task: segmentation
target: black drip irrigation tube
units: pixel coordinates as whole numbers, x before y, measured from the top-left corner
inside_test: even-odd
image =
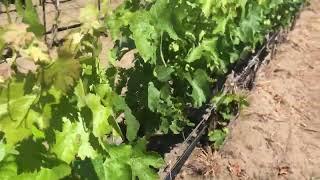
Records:
[[[164,179],[165,180],[174,180],[187,160],[190,156],[196,146],[199,142],[201,138],[207,131],[210,122],[214,121],[217,117],[216,118],[215,107],[210,103],[205,110],[205,112],[202,116],[200,123],[196,126],[188,136],[182,143],[183,144],[187,145],[181,156],[177,159],[173,166],[169,167],[168,165],[165,169],[169,169]],[[237,80],[245,79],[251,72],[255,73],[257,69],[256,67],[260,66],[268,54],[268,48],[273,45],[277,43],[277,38],[279,35],[279,33],[273,33],[256,53],[250,56],[250,57],[243,61],[240,60],[242,64],[237,64],[233,67],[231,71],[236,70],[242,69],[238,76]],[[223,90],[224,88],[224,84],[228,76],[226,76],[219,79],[213,91],[213,95]],[[247,64],[244,68],[239,66],[243,66],[243,64]]]
[[[60,32],[73,29],[81,27],[83,25],[80,23],[76,23],[78,24],[73,24],[68,26],[58,27],[57,31]],[[50,30],[45,32],[46,35],[49,34],[53,33],[53,30]]]

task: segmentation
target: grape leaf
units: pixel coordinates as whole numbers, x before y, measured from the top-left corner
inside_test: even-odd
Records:
[[[129,107],[126,103],[124,99],[120,96],[116,94],[115,93],[112,99],[113,103],[116,111],[124,111],[125,120],[127,127],[127,129],[126,136],[129,141],[132,141],[136,139],[138,131],[140,126],[139,122],[132,113],[131,109]]]
[[[5,145],[1,140],[0,143],[0,162],[3,160],[6,155],[6,152]]]
[[[185,74],[185,77],[191,85],[193,89],[192,92],[191,96],[193,99],[195,108],[196,107],[201,107],[204,102],[206,102],[207,98],[209,94],[209,85],[210,79],[205,71],[199,69],[195,71],[193,80],[190,74]]]
[[[8,85],[9,87],[1,92],[0,111],[0,121],[1,119],[0,127],[0,131],[4,132],[8,144],[14,144],[28,137],[31,133],[30,128],[33,123],[37,121],[37,119],[33,119],[32,117],[28,115],[31,111],[31,105],[36,101],[36,95],[30,94],[24,96],[24,82],[13,82]],[[9,93],[7,91],[10,89]]]
[[[171,76],[171,74],[175,71],[172,67],[160,66],[156,66],[154,70],[154,74],[156,78],[157,77],[159,81],[166,82],[169,80],[170,80]]]
[[[156,172],[149,167],[160,168],[164,163],[161,157],[157,154],[153,153],[146,153],[146,142],[144,139],[140,139],[135,145],[131,146],[132,145],[108,146],[107,150],[110,156],[105,161],[103,165],[104,167],[105,180],[111,179],[128,180],[139,178],[141,180],[155,180],[159,178]]]
[[[163,32],[167,32],[172,39],[177,40],[178,38],[178,36],[175,31],[172,19],[174,10],[174,5],[173,7],[170,3],[170,1],[164,0],[157,0],[150,10],[150,14],[155,22],[157,23],[153,23],[155,24],[158,31]]]
[[[112,90],[109,84],[100,84],[95,87],[96,94],[97,93],[103,100],[103,102],[105,106],[112,106],[114,109],[116,113],[124,113],[125,121],[125,122],[127,126],[126,136],[129,141],[132,141],[136,139],[138,130],[139,130],[140,124],[132,113],[130,107],[126,104],[125,99],[121,96],[112,91]],[[113,128],[117,131],[117,133],[123,137],[121,130],[116,121],[113,121],[112,126],[113,124]]]
[[[86,103],[85,100],[86,96],[85,91],[84,89],[82,80],[80,78],[78,85],[75,87],[74,92],[75,96],[76,94],[77,100],[77,107],[80,109],[84,107],[85,107]]]
[[[208,17],[211,15],[212,9],[211,9],[214,5],[216,2],[213,0],[199,0],[199,4],[200,2],[202,6],[201,8],[205,16]]]
[[[122,27],[128,26],[134,13],[130,12],[129,10],[125,9],[123,5],[121,6],[120,6],[115,13],[110,15],[112,16],[107,17],[106,22],[112,38],[114,39],[112,40],[116,40],[120,38],[121,30]]]
[[[1,120],[0,131],[4,132],[5,134],[4,138],[5,137],[8,144],[15,144],[20,141],[30,136],[32,133],[30,129],[20,126],[19,125],[19,124],[12,122],[12,120],[8,117],[3,118],[2,116]]]
[[[79,18],[81,23],[83,23],[81,30],[87,31],[88,33],[92,34],[94,29],[98,29],[102,26],[101,25],[98,20],[99,16],[99,11],[96,5],[95,5],[91,3],[87,3],[85,7],[80,9],[80,16]]]
[[[223,128],[222,130],[218,129],[213,131],[211,131],[208,133],[209,141],[214,142],[214,146],[215,148],[219,148],[223,143],[226,137],[229,133],[229,132],[228,128]]]
[[[8,110],[8,114],[12,120],[13,121],[18,121],[19,124],[23,119],[24,119],[30,108],[30,107],[34,102],[36,98],[36,95],[26,95],[24,96],[12,99],[12,95],[9,100],[8,98],[7,108]],[[4,106],[4,104],[0,105],[3,106]]]
[[[239,29],[240,33],[239,34],[239,38],[244,42],[251,42],[251,45],[252,43],[254,48],[255,46],[255,44],[259,41],[261,40],[261,33],[259,33],[262,29],[261,30],[262,27],[260,23],[262,22],[262,18],[259,14],[260,12],[260,8],[256,7],[255,8],[251,7],[251,8],[247,10],[251,13],[249,13],[247,15],[240,23]]]
[[[32,0],[25,0],[25,8],[22,7],[22,0],[16,0],[15,2],[16,8],[17,6],[17,11],[20,16],[22,16],[23,20],[22,21],[27,24],[29,25],[28,31],[33,32],[37,37],[41,37],[44,33],[44,27],[40,22],[38,14],[34,6],[33,5]]]
[[[127,162],[130,158],[132,151],[132,147],[129,145],[120,145],[118,148],[114,147],[113,148],[109,148],[109,153],[111,157],[106,159],[103,165],[104,166],[105,180],[109,179],[130,180],[132,176],[131,172],[131,168],[129,164],[127,164]],[[113,153],[111,152],[116,151],[118,152]]]
[[[86,102],[87,106],[91,109],[93,117],[93,133],[95,137],[102,137],[103,135],[111,133],[112,129],[113,129],[111,125],[109,124],[108,120],[112,115],[113,114],[112,107],[106,107],[101,104],[101,100],[100,97],[93,94],[88,94],[86,97]]]
[[[18,153],[14,148],[13,146],[6,144],[2,141],[0,141],[0,163],[0,179],[3,180],[11,180],[11,177],[13,177],[17,175],[18,169],[17,165],[15,161],[16,160],[15,155],[19,154]]]
[[[16,164],[14,156],[10,155],[12,156],[8,156],[0,162],[0,179],[3,180],[10,180],[17,175],[18,169],[17,164]]]
[[[141,12],[136,13],[132,18],[130,24],[130,29],[132,32],[132,36],[135,42],[138,51],[146,63],[150,60],[152,64],[156,64],[156,54],[158,46],[157,46],[160,36],[159,32],[156,29],[151,23],[152,20],[148,12],[141,11]]]
[[[71,173],[71,169],[68,165],[64,164],[61,164],[61,165],[53,167],[52,169],[45,168],[41,168],[40,171],[31,173],[23,173],[19,175],[12,177],[11,178],[11,179],[16,180],[59,180],[65,177]]]
[[[79,62],[69,56],[60,56],[57,60],[44,71],[44,80],[47,85],[51,85],[52,84],[58,89],[65,93],[70,89],[70,87],[74,85],[75,81],[79,79],[80,75],[80,70],[81,70]]]
[[[52,150],[57,156],[60,159],[68,163],[72,162],[77,154],[82,160],[86,158],[86,157],[93,158],[96,156],[96,153],[91,145],[90,146],[89,139],[89,133],[85,131],[84,127],[82,122],[71,122],[67,118],[63,118],[63,128],[62,132],[56,131],[56,143],[53,145]]]
[[[95,174],[96,174],[99,180],[104,180],[105,178],[104,166],[103,165],[104,160],[103,156],[99,155],[101,156],[97,156],[95,159],[91,159],[91,162],[93,166]]]
[[[186,61],[190,63],[194,62],[203,58],[207,61],[209,67],[215,68],[215,70],[224,72],[226,69],[225,64],[222,59],[219,58],[219,55],[217,51],[217,43],[218,39],[217,38],[213,38],[211,39],[206,39],[201,42],[201,44],[193,49],[192,49],[187,58]]]
[[[151,111],[156,112],[156,110],[161,100],[160,97],[160,91],[154,86],[153,82],[150,82],[148,88],[148,106]]]
[[[20,121],[13,121],[10,117],[9,115],[5,115],[0,118],[1,122],[0,126],[0,130],[4,132],[5,134],[6,140],[8,144],[14,144],[23,140],[24,139],[28,138],[30,135],[34,135],[35,138],[44,138],[43,129],[47,128],[48,124],[47,119],[46,119],[37,112],[29,108],[28,112],[24,118]]]
[[[25,53],[31,57],[35,62],[39,61],[44,62],[49,62],[50,59],[45,47],[45,45],[39,42],[35,43],[31,44],[27,49],[23,50],[23,53]]]

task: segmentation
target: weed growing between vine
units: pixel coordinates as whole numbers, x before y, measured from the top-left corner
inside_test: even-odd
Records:
[[[215,149],[219,149],[223,143],[225,139],[229,133],[228,125],[231,120],[238,114],[240,110],[249,105],[244,95],[237,94],[229,92],[225,92],[217,94],[211,99],[211,103],[213,104],[215,108],[215,112],[217,116],[217,119],[215,123],[215,127],[209,128],[208,136],[209,138],[208,140],[213,143],[212,146]],[[215,129],[213,130],[210,129]]]

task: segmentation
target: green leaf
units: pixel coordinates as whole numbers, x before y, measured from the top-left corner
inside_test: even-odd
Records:
[[[79,18],[82,23],[89,23],[98,19],[99,13],[99,9],[98,11],[97,6],[96,6],[91,3],[87,3],[85,7],[81,9],[80,16],[80,18]]]
[[[24,119],[30,108],[36,98],[36,96],[34,95],[27,95],[21,97],[9,99],[8,102],[1,104],[0,105],[0,116],[7,115],[13,120],[11,121],[17,121],[17,123],[19,123]]]
[[[218,24],[216,28],[213,30],[213,34],[218,34],[223,35],[225,34],[228,22],[231,18],[230,16],[232,15],[230,13],[229,16],[225,17],[226,16],[216,17],[217,24]]]
[[[153,20],[156,21],[155,25],[159,32],[167,32],[172,39],[176,40],[178,39],[178,35],[176,33],[174,29],[173,20],[172,22],[174,10],[174,6],[171,6],[170,1],[164,0],[157,0],[150,10],[150,15],[153,16]]]
[[[142,11],[137,13],[132,17],[130,25],[130,31],[132,32],[132,36],[133,38],[138,51],[145,62],[152,61],[149,63],[155,64],[156,62],[156,53],[158,48],[158,44],[160,36],[160,31],[159,33],[156,29],[151,23],[152,20],[148,12],[147,12]]]
[[[140,126],[139,122],[132,113],[131,109],[129,107],[126,103],[123,97],[120,96],[116,94],[114,94],[114,96],[112,100],[113,102],[113,106],[114,106],[116,111],[124,111],[125,121],[127,126],[127,130],[126,135],[128,140],[131,141],[135,140],[137,136],[138,131]]]
[[[119,95],[112,91],[112,90],[109,84],[107,83],[103,83],[105,84],[99,84],[95,86],[95,91],[102,102],[102,104],[106,107],[114,108],[116,113],[117,112],[118,112],[126,109],[121,109],[122,107],[124,108],[125,103],[126,102],[122,102],[117,99],[121,98]],[[114,117],[108,119],[109,121],[110,127],[111,125],[113,129],[112,134],[115,136],[119,136],[117,137],[123,139],[124,137],[120,127],[119,127],[118,123]],[[130,127],[127,126],[127,132]],[[127,133],[127,135],[128,137],[130,133]],[[128,110],[130,110],[128,106]],[[127,120],[130,121],[131,119]]]
[[[174,71],[175,70],[171,67],[161,66],[156,66],[154,70],[154,76],[158,78],[158,80],[162,82],[166,82],[171,79],[171,75]]]
[[[136,177],[141,180],[153,180],[160,179],[155,171],[149,167],[160,168],[165,163],[162,159],[158,154],[152,153],[146,153],[146,141],[142,139],[137,142],[138,143],[132,146],[128,145],[113,146],[109,146],[107,150],[110,156],[105,160],[104,164],[105,176],[105,180],[111,179],[118,180],[127,180],[136,179]]]
[[[206,103],[207,98],[209,95],[209,85],[210,79],[205,71],[204,71],[200,69],[196,70],[193,76],[194,76],[193,80],[190,74],[186,74],[186,78],[192,87],[192,92],[191,96],[194,102],[194,106],[198,108],[199,106],[200,108],[205,101]]]
[[[6,155],[5,143],[4,145],[2,141],[0,143],[0,162],[3,160]]]
[[[80,13],[79,19],[82,24],[81,30],[87,33],[93,34],[93,30],[96,30],[102,27],[99,21],[99,11],[96,5],[89,1],[90,2],[86,4],[84,8],[81,8]]]
[[[197,60],[198,60],[204,56],[208,55],[209,56],[217,57],[216,46],[217,42],[217,38],[212,38],[214,39],[204,40],[201,43],[201,44],[193,49],[192,50],[189,55],[187,59],[185,60],[189,63],[193,62]]]
[[[202,6],[201,8],[206,17],[209,17],[211,14],[211,10],[213,9],[211,9],[214,5],[215,1],[213,0],[199,0],[199,2],[200,2]]]
[[[124,8],[125,7],[124,4],[118,8],[115,13],[110,16],[106,19],[106,23],[110,32],[112,38],[115,40],[119,39],[119,37],[121,33],[121,29],[124,27],[128,26],[134,13]]]
[[[28,111],[30,107],[34,101],[36,97],[35,95],[28,95],[24,96],[24,90],[25,82],[23,81],[19,81],[13,80],[12,82],[8,83],[7,87],[1,89],[0,94],[1,92],[0,107],[0,118],[5,115],[7,115],[15,121],[21,122],[23,118],[24,118]]]
[[[16,147],[9,144],[5,144],[2,139],[0,142],[0,163],[3,162],[5,162],[11,159],[12,155],[16,155],[19,154],[14,148]]]
[[[24,172],[18,175],[17,164],[16,165],[14,156],[10,155],[5,158],[4,161],[0,162],[0,179],[3,180],[59,180],[65,177],[71,173],[71,169],[68,165],[64,164],[62,164],[58,166],[56,166],[51,169],[41,167],[40,171],[36,172],[27,172],[29,173]]]
[[[93,133],[95,137],[101,137],[112,132],[112,127],[109,123],[108,120],[113,114],[112,107],[106,107],[101,104],[101,100],[100,97],[93,94],[88,94],[86,97],[86,103],[92,112],[93,120]]]
[[[15,5],[18,15],[22,17],[23,17],[24,13],[23,2],[23,0],[15,0],[14,3],[15,1]]]
[[[78,85],[75,87],[74,92],[75,96],[76,94],[77,100],[77,106],[79,109],[83,108],[86,104],[85,100],[86,96],[85,91],[84,89],[82,80],[80,79]]]
[[[37,128],[37,127],[33,125],[32,127],[31,125],[31,131],[34,138],[39,139],[44,139],[45,137],[45,133]]]
[[[4,117],[6,118],[1,118],[0,129],[6,135],[4,135],[8,144],[16,144],[16,143],[21,141],[24,139],[28,138],[32,133],[30,129],[25,127],[21,126],[13,121],[8,117]]]
[[[105,179],[126,180],[130,180],[132,176],[131,173],[131,169],[130,165],[125,162],[129,160],[132,153],[132,147],[129,145],[120,145],[122,146],[109,148],[109,150],[108,151],[111,157],[106,159],[103,165],[104,165]]]
[[[25,0],[25,9],[24,9],[22,4],[22,0],[16,0],[15,2],[16,8],[17,6],[17,11],[20,16],[22,16],[23,20],[22,21],[27,24],[29,25],[28,31],[33,32],[37,37],[41,37],[44,33],[44,27],[40,22],[39,17],[35,8],[33,5],[32,0]]]
[[[4,159],[4,160],[0,162],[0,179],[3,180],[10,180],[17,175],[18,169],[17,165],[13,156],[9,156]]]
[[[209,139],[209,141],[214,142],[214,146],[215,148],[219,148],[223,143],[225,139],[229,132],[228,128],[224,128],[221,130],[217,130],[211,131],[208,133]]]
[[[85,131],[84,127],[83,126],[83,122],[71,122],[67,118],[63,118],[64,123],[62,132],[56,131],[56,142],[53,146],[52,148],[52,152],[54,152],[60,160],[64,161],[67,163],[69,163],[73,161],[76,155],[82,159],[83,161],[86,157],[93,158],[96,156],[96,153],[92,146],[90,145],[89,140],[89,133]]]
[[[157,108],[157,107],[159,104],[161,99],[160,98],[160,91],[154,86],[153,82],[149,82],[148,91],[148,106],[151,111],[155,112]]]
[[[53,64],[49,66],[49,68],[44,71],[44,80],[47,85],[51,85],[52,84],[58,89],[65,93],[75,84],[76,80],[78,80],[80,76],[80,69],[81,71],[80,65],[78,61],[69,56],[60,56],[60,58],[56,60]]]
[[[186,62],[191,63],[204,59],[208,64],[207,66],[209,70],[214,71],[218,72],[216,73],[226,72],[226,66],[227,62],[223,61],[220,57],[220,55],[217,49],[218,38],[216,37],[209,39],[205,39],[196,47],[192,49],[191,50],[187,57]]]
[[[105,178],[105,173],[103,163],[103,158],[102,156],[97,156],[95,159],[91,159],[91,162],[93,166],[95,172],[99,180],[104,180]]]
[[[235,114],[234,109],[240,109],[244,107],[248,106],[248,103],[243,95],[239,94],[225,93],[224,91],[223,93],[215,94],[217,95],[213,97],[211,101],[215,106],[215,108],[218,114],[221,115],[224,120],[231,120],[231,119]]]
[[[130,163],[132,169],[133,177],[137,177],[141,180],[144,180],[159,179],[158,174],[152,169],[149,167],[159,168],[163,166],[164,162],[160,155],[156,153],[150,152],[146,152],[146,148],[147,142],[145,139],[140,139],[134,147],[133,145],[133,158],[131,158]]]
[[[61,164],[61,165],[54,167],[51,169],[45,168],[41,168],[40,171],[31,173],[23,173],[17,176],[13,177],[12,176],[12,180],[59,180],[67,176],[71,173],[71,169],[68,165],[64,164]]]
[[[0,141],[0,179],[3,180],[11,180],[12,177],[17,175],[18,169],[16,162],[15,154],[16,156],[18,153],[14,148],[13,146],[3,143],[3,141]]]
[[[260,31],[261,31],[262,25],[259,23],[262,23],[262,18],[260,14],[260,7],[258,7],[254,6],[247,10],[251,13],[247,13],[247,17],[243,18],[241,22],[240,21],[240,26],[239,28],[240,34],[239,38],[244,42],[250,42],[254,48],[258,41],[260,41],[263,36]]]
[[[31,129],[32,124],[38,120],[32,116],[33,111],[31,110],[31,106],[36,100],[37,96],[32,94],[24,95],[24,82],[20,82],[12,81],[6,89],[2,90],[1,94],[0,107],[0,131],[4,132],[8,144],[14,144],[26,138],[31,135]]]

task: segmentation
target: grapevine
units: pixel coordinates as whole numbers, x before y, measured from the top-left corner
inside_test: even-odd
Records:
[[[216,103],[220,114],[228,121],[231,109],[227,105],[244,100],[237,96],[227,95],[211,97],[211,90],[219,78],[225,76],[237,61],[246,57],[262,44],[266,35],[288,25],[304,0],[290,0],[286,1],[272,0],[146,0],[125,1],[114,11],[108,10],[108,0],[101,0],[101,11],[91,2],[81,10],[79,19],[82,26],[65,37],[63,44],[56,49],[48,48],[42,37],[45,32],[31,0],[15,0],[15,5],[22,22],[12,22],[8,25],[0,28],[0,179],[85,179],[134,179],[147,180],[159,178],[155,169],[163,167],[164,161],[158,153],[147,151],[148,138],[157,134],[180,133],[188,126],[192,126],[198,122],[188,117],[189,110],[200,108],[209,102]],[[102,46],[101,38],[110,34],[116,46],[108,52],[109,66],[103,67],[100,61]],[[133,67],[127,69],[117,66],[117,62],[128,53],[134,53]],[[222,131],[212,135],[213,141],[223,139]],[[3,4],[9,7],[9,1],[5,0]]]

